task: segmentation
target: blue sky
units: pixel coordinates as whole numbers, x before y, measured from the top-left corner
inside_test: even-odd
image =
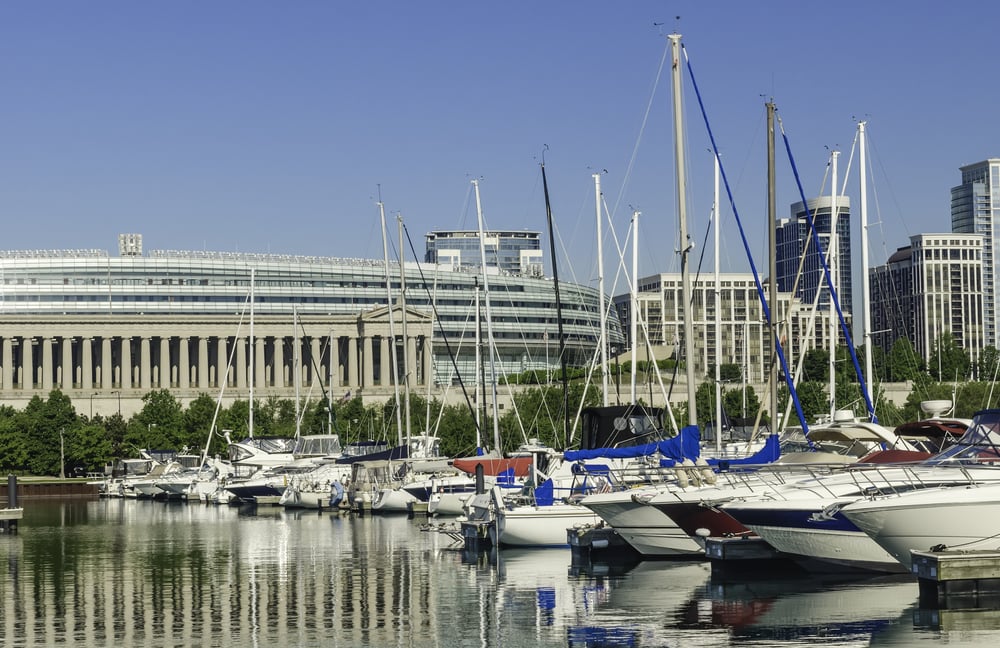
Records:
[[[400,213],[419,253],[428,230],[477,227],[470,180],[479,177],[488,228],[546,230],[539,164],[543,150],[560,247],[560,276],[589,284],[596,277],[593,172],[599,169],[616,234],[624,239],[632,209],[641,210],[640,272],[676,271],[676,216],[668,68],[656,77],[670,31],[682,33],[759,267],[766,255],[764,101],[774,98],[808,196],[820,193],[831,148],[840,150],[843,176],[859,117],[867,120],[875,176],[870,179],[871,261],[879,264],[914,233],[949,231],[949,189],[960,181],[959,166],[999,155],[995,42],[1000,6],[987,3],[838,2],[536,1],[481,2],[177,1],[168,2],[46,1],[0,4],[0,206],[5,220],[2,249],[101,248],[115,253],[118,232],[141,232],[147,249],[197,249],[382,258],[376,203],[379,191],[390,217]],[[698,242],[704,237],[711,203],[711,157],[689,79],[685,79],[689,180],[689,229]],[[727,209],[723,215],[723,270],[744,271],[748,268]],[[799,197],[779,141],[778,215]],[[857,194],[857,162],[849,194]]]

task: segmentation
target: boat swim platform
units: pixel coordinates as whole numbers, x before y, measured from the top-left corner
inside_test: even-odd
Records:
[[[16,532],[17,530],[18,523],[23,517],[23,508],[8,508],[0,509],[0,532]]]
[[[1000,551],[988,550],[966,551],[953,550],[935,551],[922,551],[912,550],[911,555],[911,571],[918,578],[920,604],[922,608],[941,609],[1000,609]]]
[[[573,563],[629,563],[642,559],[641,554],[628,543],[614,528],[603,525],[586,525],[567,529],[567,541],[571,550]]]

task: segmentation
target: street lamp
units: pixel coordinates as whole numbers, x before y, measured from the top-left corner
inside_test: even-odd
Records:
[[[64,436],[64,428],[60,428],[60,478],[65,480],[65,465]]]
[[[118,408],[118,416],[121,417],[121,392],[119,391],[113,391],[112,394],[116,394],[118,400],[117,404]]]
[[[94,415],[93,412],[93,402],[94,396],[97,396],[101,394],[97,393],[92,393],[89,398],[90,402],[90,419],[92,420]]]

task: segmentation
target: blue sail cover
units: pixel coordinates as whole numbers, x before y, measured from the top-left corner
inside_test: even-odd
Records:
[[[700,433],[697,426],[688,426],[681,429],[680,433],[671,439],[639,445],[614,448],[597,448],[589,450],[564,451],[564,458],[568,461],[575,461],[600,458],[633,458],[652,455],[658,452],[662,454],[666,459],[661,460],[661,464],[666,460],[668,466],[686,459],[696,460],[700,455]]]
[[[723,459],[711,458],[706,460],[708,464],[721,470],[724,470],[731,466],[738,465],[755,465],[771,463],[777,460],[780,456],[780,452],[779,435],[771,433],[766,439],[763,447],[755,453],[746,457],[731,459]]]

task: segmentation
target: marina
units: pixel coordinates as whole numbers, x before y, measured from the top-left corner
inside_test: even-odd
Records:
[[[570,549],[494,549],[468,553],[447,534],[432,532],[437,520],[401,515],[361,516],[263,506],[228,506],[115,498],[30,501],[18,533],[0,535],[0,587],[5,594],[0,610],[4,646],[27,648],[71,643],[76,646],[221,646],[244,645],[311,646],[794,646],[817,642],[841,646],[907,646],[926,643],[968,646],[993,646],[998,613],[990,610],[921,608],[918,581],[912,576],[810,574],[784,567],[757,575],[716,574],[708,560],[663,560],[620,563],[576,562]]]

